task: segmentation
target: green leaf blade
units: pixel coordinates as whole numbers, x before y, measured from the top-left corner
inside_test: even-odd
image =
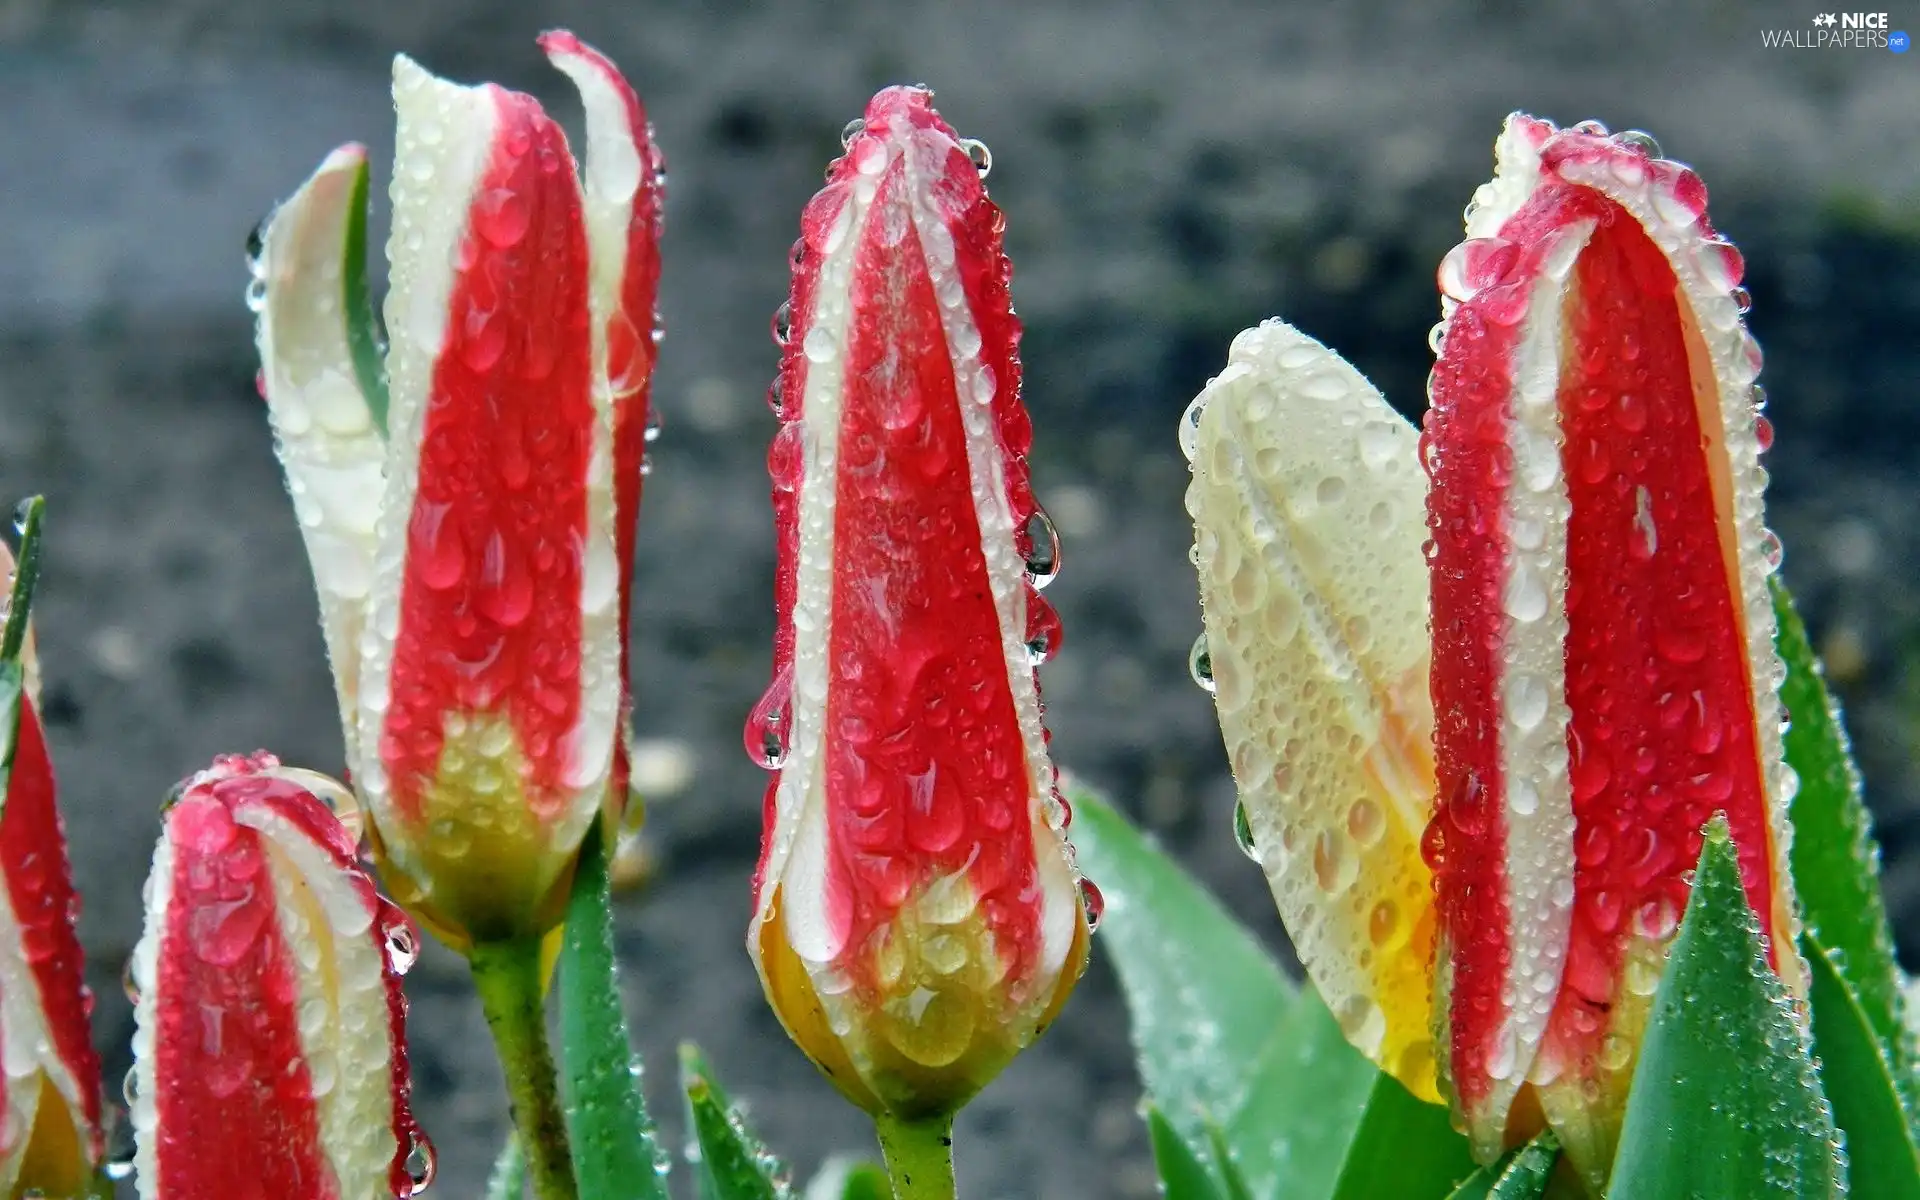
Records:
[[[1792,1198],[1805,1200],[1846,1194],[1844,1156],[1805,1034],[1781,983],[1766,964],[1757,921],[1748,904],[1724,818],[1709,825],[1689,905],[1655,998],[1634,1076],[1609,1192],[1610,1200],[1680,1200],[1687,1197]]]
[[[1803,936],[1803,953],[1810,967],[1814,1044],[1823,1087],[1832,1104],[1835,1121],[1846,1134],[1849,1183],[1855,1196],[1892,1200],[1920,1200],[1920,1156],[1896,1080],[1858,995],[1849,988],[1832,956],[1810,932]]]
[[[1349,1146],[1333,1195],[1336,1200],[1361,1200],[1389,1196],[1409,1200],[1442,1200],[1453,1192],[1455,1184],[1473,1174],[1476,1168],[1468,1141],[1452,1127],[1447,1110],[1418,1099],[1392,1077],[1378,1073],[1365,1110]]]
[[[1772,593],[1777,626],[1776,644],[1788,671],[1779,693],[1791,721],[1784,738],[1786,759],[1800,781],[1790,809],[1794,834],[1790,869],[1806,927],[1824,948],[1837,954],[1832,965],[1857,1000],[1891,1068],[1909,1126],[1920,1125],[1920,1096],[1915,1074],[1920,1062],[1905,1016],[1902,985],[1880,883],[1879,850],[1871,833],[1871,818],[1863,802],[1861,781],[1840,716],[1802,621],[1784,585],[1775,576]]]
[[[610,1200],[668,1200],[660,1164],[665,1162],[646,1108],[622,1008],[615,964],[606,846],[597,820],[584,841],[569,903],[559,963],[562,1064],[559,1082],[580,1194]]]
[[[783,1166],[754,1136],[715,1078],[698,1047],[684,1042],[680,1049],[680,1067],[690,1126],[700,1153],[695,1165],[699,1200],[773,1200],[786,1194]]]
[[[1144,1112],[1151,1147],[1161,1186],[1161,1195],[1167,1200],[1225,1200],[1212,1175],[1188,1143],[1157,1108],[1149,1105]]]
[[[1100,887],[1108,903],[1098,940],[1119,976],[1128,1004],[1136,1053],[1148,1097],[1199,1158],[1209,1155],[1208,1124],[1214,1124],[1254,1196],[1328,1196],[1377,1071],[1351,1048],[1317,995],[1294,987],[1254,937],[1234,921],[1202,887],[1154,847],[1101,798],[1077,781],[1068,784],[1075,814],[1074,839],[1081,867]]]

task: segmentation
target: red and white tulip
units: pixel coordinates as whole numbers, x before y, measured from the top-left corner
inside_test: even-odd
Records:
[[[318,588],[352,779],[371,816],[375,852],[393,894],[454,944],[527,935],[550,927],[587,822],[625,805],[626,612],[655,347],[661,164],[637,97],[608,60],[567,33],[547,33],[540,45],[578,87],[586,108],[587,161],[578,171],[564,134],[531,97],[491,85],[464,87],[434,77],[404,56],[393,67],[398,122],[384,356],[375,337],[364,285],[366,154],[355,144],[338,149],[265,226],[254,265],[262,387]]]
[[[83,981],[83,957],[74,924],[78,909],[56,797],[55,776],[23,655],[0,660],[0,878],[0,1040],[5,1041],[4,1070],[0,1072],[0,1195],[78,1196],[89,1188],[103,1156],[99,1058],[91,1043],[90,1016],[93,1000]],[[0,546],[0,578],[12,576],[12,558]],[[25,610],[5,615],[8,623],[26,621]]]
[[[130,979],[136,998],[135,1065],[128,1082],[139,1193],[150,1200],[228,1200],[235,1197],[323,1197],[344,1200],[413,1196],[431,1179],[431,1150],[411,1117],[400,977],[418,949],[408,917],[379,895],[357,859],[357,838],[319,796],[351,804],[337,786],[309,772],[286,770],[265,753],[222,758],[188,782],[167,810],[146,893],[146,929],[132,960]]]
[[[961,140],[935,112],[925,89],[898,87],[877,94],[803,216],[791,298],[774,321],[784,358],[770,398],[782,423],[769,452],[778,543],[775,678],[745,731],[749,753],[772,771],[749,946],[773,1007],[797,1042],[851,1099],[871,1112],[911,1117],[952,1112],[1003,1067],[1057,1011],[1083,968],[1096,893],[1077,879],[1048,748],[1034,666],[1059,644],[1058,618],[1037,590],[1051,577],[1058,552],[1027,481],[1031,425],[1019,395],[1018,324],[1010,308],[1001,214],[982,188],[984,147]]]
[[[1467,209],[1467,235],[1438,271],[1444,309],[1420,458],[1430,478],[1421,528],[1409,430],[1345,364],[1284,327],[1243,336],[1190,433],[1203,596],[1223,727],[1255,844],[1305,962],[1357,1045],[1418,1093],[1440,1085],[1484,1158],[1547,1121],[1590,1184],[1604,1182],[1641,1036],[1710,817],[1725,812],[1775,969],[1792,992],[1805,989],[1787,857],[1793,774],[1783,761],[1775,631],[1767,585],[1779,547],[1763,526],[1761,453],[1771,439],[1754,384],[1761,354],[1743,324],[1742,258],[1708,223],[1702,183],[1636,132],[1614,137],[1593,123],[1566,130],[1516,114],[1499,141],[1497,174]],[[1393,934],[1393,956],[1433,965],[1410,976],[1387,965],[1378,930]],[[1424,549],[1431,588],[1421,597],[1407,583]],[[1430,992],[1437,1046],[1428,1046],[1419,1017]]]

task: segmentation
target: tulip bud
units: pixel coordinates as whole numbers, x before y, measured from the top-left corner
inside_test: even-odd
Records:
[[[1098,894],[1078,880],[1064,832],[1069,815],[1049,760],[1034,666],[1058,645],[1058,618],[1038,593],[1057,563],[1051,529],[1032,498],[1025,458],[1032,430],[1019,395],[1018,326],[1009,305],[1000,211],[984,194],[985,146],[957,139],[920,88],[890,88],[876,95],[803,217],[791,298],[774,320],[784,359],[771,397],[782,423],[769,452],[778,543],[774,681],[747,724],[748,751],[772,772],[749,947],[771,1002],[790,1034],[846,1095],[869,1112],[910,1119],[951,1114],[1049,1022],[1081,972]]]
[[[1480,1154],[1491,1157],[1529,1121],[1514,1100],[1530,1084],[1574,1163],[1593,1184],[1604,1180],[1652,994],[1683,910],[1707,819],[1725,813],[1774,967],[1792,992],[1805,992],[1787,862],[1787,807],[1795,782],[1782,757],[1775,630],[1766,582],[1779,550],[1762,523],[1760,452],[1771,435],[1758,413],[1759,350],[1743,326],[1742,258],[1707,222],[1702,182],[1635,132],[1614,137],[1592,122],[1566,131],[1516,114],[1498,144],[1498,172],[1468,210],[1467,237],[1438,271],[1445,312],[1422,452],[1431,478],[1433,685],[1439,806],[1426,842],[1440,906],[1439,1021],[1449,1040],[1441,1071]]]
[[[1194,654],[1196,676],[1212,691],[1241,802],[1237,825],[1245,850],[1261,864],[1302,963],[1353,1044],[1418,1095],[1436,1100],[1429,977],[1434,938],[1430,875],[1418,851],[1433,790],[1426,620],[1427,584],[1421,555],[1424,484],[1414,454],[1416,433],[1352,367],[1308,337],[1275,320],[1236,337],[1226,366],[1181,419],[1180,441],[1194,472],[1186,503],[1194,518],[1205,633]]]
[[[77,1196],[89,1189],[103,1154],[99,1060],[91,1042],[89,1018],[93,1001],[83,981],[83,960],[74,925],[78,910],[56,798],[55,780],[41,722],[27,687],[21,650],[26,634],[28,587],[16,587],[5,618],[10,649],[0,655],[0,875],[0,1026],[6,1041],[4,1072],[0,1074],[0,1195]],[[0,575],[12,575],[12,558],[0,547]],[[33,554],[30,531],[22,558]]]
[[[314,793],[340,790],[312,773],[283,770],[271,755],[227,756],[187,782],[167,811],[146,892],[147,924],[130,966],[136,1001],[135,1065],[128,1081],[140,1195],[155,1200],[325,1196],[366,1198],[414,1195],[431,1179],[431,1150],[410,1115],[400,976],[413,960],[417,937],[404,914],[380,897],[358,863],[354,838]]]
[[[354,785],[371,813],[374,850],[394,894],[454,945],[537,935],[555,923],[586,823],[624,805],[625,617],[654,352],[660,164],[636,96],[607,60],[566,33],[547,34],[541,44],[585,100],[589,160],[577,174],[564,134],[532,98],[491,85],[464,88],[436,78],[402,56],[393,69],[398,124],[384,361],[374,340],[364,287],[365,154],[343,146],[266,225],[255,264],[263,390],[318,587]]]

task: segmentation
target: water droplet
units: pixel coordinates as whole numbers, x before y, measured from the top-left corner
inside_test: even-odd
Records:
[[[992,165],[992,153],[985,143],[976,139],[964,138],[958,143],[974,166],[980,179],[984,180],[989,175]]]
[[[1089,879],[1082,877],[1077,881],[1089,931],[1096,931],[1104,917],[1105,903],[1104,898],[1098,887]]]
[[[141,993],[136,976],[134,959],[129,957],[123,967],[121,978],[123,991],[129,1002],[137,1006],[141,997]]]
[[[856,117],[845,124],[841,132],[840,139],[843,150],[850,149],[855,139],[865,132],[866,125],[865,119]]]
[[[776,418],[785,419],[785,406],[784,385],[780,376],[776,376],[768,388],[766,395],[766,402],[769,409]]]
[[[1026,571],[1036,590],[1043,590],[1057,578],[1061,563],[1061,547],[1058,532],[1044,509],[1036,508],[1026,525],[1030,546],[1026,559]]]
[[[1185,409],[1179,425],[1178,439],[1181,450],[1189,463],[1193,462],[1197,451],[1198,429],[1201,422],[1208,397],[1204,392]]]
[[[1775,441],[1775,431],[1772,423],[1765,415],[1756,415],[1754,431],[1760,452],[1764,453],[1770,450]]]
[[[1730,293],[1735,305],[1736,311],[1742,315],[1749,313],[1752,306],[1752,298],[1750,292],[1744,287],[1734,287]]]
[[[1249,859],[1259,862],[1260,858],[1255,842],[1249,819],[1244,803],[1236,803],[1233,814],[1233,831],[1236,844]]]
[[[795,421],[782,426],[770,444],[767,461],[769,476],[775,491],[792,492],[798,488],[803,471],[803,422]]]
[[[809,331],[804,340],[803,349],[806,356],[812,363],[825,363],[831,361],[837,352],[833,337],[825,328],[815,327]]]
[[[252,274],[259,275],[263,268],[262,260],[265,248],[265,237],[273,216],[270,212],[266,217],[262,218],[248,233],[245,242],[245,251],[247,266]]]
[[[661,435],[663,427],[663,421],[657,406],[649,404],[646,416],[643,432],[643,442],[652,443],[658,440]]]
[[[135,1106],[139,1097],[138,1084],[138,1068],[137,1064],[128,1069],[123,1078],[121,1091],[125,1102],[130,1109]]]
[[[1324,829],[1315,840],[1313,851],[1313,865],[1316,881],[1323,892],[1329,896],[1337,896],[1345,892],[1357,880],[1359,867],[1358,858],[1344,834]]]
[[[1615,141],[1621,144],[1641,151],[1649,158],[1662,158],[1663,154],[1660,145],[1653,135],[1639,129],[1628,129],[1615,136]]]
[[[410,1134],[411,1140],[405,1164],[410,1186],[408,1196],[416,1196],[428,1191],[437,1174],[437,1154],[431,1141],[424,1132],[416,1128]]]
[[[409,919],[397,909],[391,909],[383,915],[382,934],[384,951],[390,968],[398,975],[406,975],[418,959],[420,949],[418,937]]]
[[[1590,135],[1604,137],[1608,135],[1608,130],[1605,124],[1595,119],[1588,119],[1580,122],[1573,127],[1573,131]]]
[[[260,313],[265,310],[267,299],[267,284],[265,279],[257,277],[253,279],[248,283],[245,294],[246,307],[253,313]]]
[[[1188,664],[1191,677],[1203,690],[1213,695],[1217,690],[1206,633],[1202,633],[1194,642],[1190,649]]]
[[[1443,355],[1447,328],[1447,322],[1443,320],[1435,323],[1430,329],[1427,340],[1431,352],[1437,357]]]
[[[1030,664],[1035,667],[1042,665],[1058,650],[1061,640],[1061,622],[1056,610],[1044,599],[1035,594],[1030,596],[1027,617],[1026,647]]]
[[[771,336],[776,345],[784,348],[789,343],[791,332],[792,311],[791,300],[783,300],[772,316],[771,323]]]
[[[1780,540],[1771,529],[1764,531],[1761,549],[1768,571],[1777,571],[1783,563],[1784,550]]]
[[[750,713],[744,731],[744,743],[749,757],[764,770],[780,770],[784,765],[788,756],[791,718],[792,667],[788,666],[779,672]]]

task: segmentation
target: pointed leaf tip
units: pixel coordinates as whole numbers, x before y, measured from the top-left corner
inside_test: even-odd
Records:
[[[1812,1058],[1807,1031],[1767,958],[1724,818],[1708,825],[1686,913],[1655,996],[1633,1081],[1608,1193],[1612,1200],[1656,1200],[1685,1195],[1800,1198],[1842,1197],[1847,1191],[1846,1155]]]

